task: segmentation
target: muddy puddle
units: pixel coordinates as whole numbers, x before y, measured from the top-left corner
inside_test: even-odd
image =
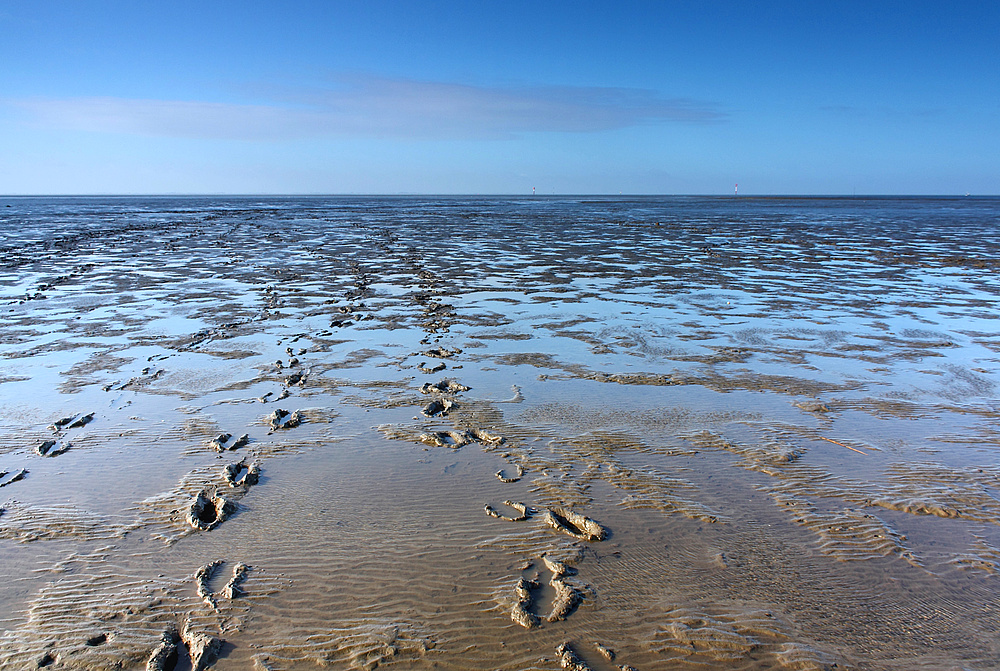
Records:
[[[997,199],[896,199],[8,198],[0,200],[0,668],[21,669],[620,669],[988,669],[1000,665],[1000,332]]]

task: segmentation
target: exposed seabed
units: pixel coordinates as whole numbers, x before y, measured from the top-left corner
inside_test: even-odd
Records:
[[[995,201],[826,201],[413,199],[68,200],[14,199],[0,220],[0,668],[439,669],[987,669],[1000,664],[1000,467],[998,463],[998,209]]]

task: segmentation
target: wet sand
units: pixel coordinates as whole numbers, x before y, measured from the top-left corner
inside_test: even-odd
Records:
[[[988,669],[1000,665],[1000,445],[997,199],[570,199],[374,198],[36,199],[0,200],[0,668],[429,669]]]

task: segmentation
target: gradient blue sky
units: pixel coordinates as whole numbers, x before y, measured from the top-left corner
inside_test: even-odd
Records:
[[[1000,2],[827,2],[415,2],[192,2],[0,1],[0,193],[531,193],[724,194],[740,183],[740,194],[1000,194]]]

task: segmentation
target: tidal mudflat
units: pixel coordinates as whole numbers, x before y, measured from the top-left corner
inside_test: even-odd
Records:
[[[1000,199],[172,198],[6,199],[0,206],[0,669],[619,669],[987,669],[1000,665]]]

